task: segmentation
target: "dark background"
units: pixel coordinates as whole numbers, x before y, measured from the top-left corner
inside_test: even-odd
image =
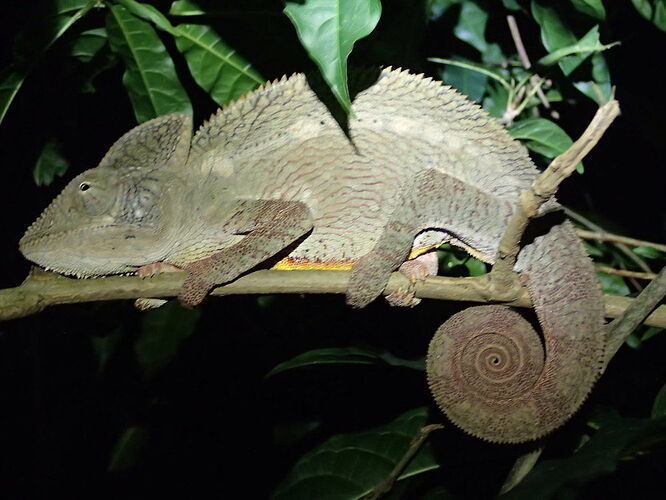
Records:
[[[276,364],[310,348],[359,344],[378,345],[406,357],[421,357],[436,326],[461,305],[426,302],[414,310],[394,310],[379,302],[362,311],[349,311],[341,297],[276,297],[267,305],[247,296],[207,300],[197,331],[184,342],[177,357],[158,376],[146,381],[137,367],[131,347],[142,317],[128,302],[54,307],[37,316],[0,324],[0,464],[6,498],[50,497],[59,490],[105,497],[212,492],[224,496],[239,487],[247,498],[265,498],[297,457],[332,432],[346,432],[388,420],[412,407],[431,404],[422,375],[408,370],[388,372],[375,367],[331,368],[304,375],[286,374],[266,381],[262,378]],[[119,65],[97,76],[94,94],[81,92],[76,70],[51,55],[66,46],[67,35],[39,60],[0,126],[0,134],[1,288],[19,285],[30,266],[18,252],[17,243],[24,230],[73,175],[96,164],[113,141],[135,124],[129,101],[120,81],[123,69]],[[606,54],[623,113],[587,159],[585,176],[575,175],[563,185],[559,200],[598,221],[608,230],[653,241],[665,241],[663,160],[665,156],[663,79],[657,73],[664,65],[664,35],[641,18],[628,2],[613,2],[613,33],[602,39],[623,42]],[[351,59],[365,63],[401,65],[433,74],[436,68],[425,63],[425,57],[448,54],[454,17],[448,15],[424,28],[413,3],[386,0],[378,32],[359,44]],[[259,24],[253,14],[233,16],[219,24],[219,32],[269,79],[312,68],[290,25],[277,9]],[[610,406],[628,416],[647,416],[653,398],[666,378],[663,365],[664,338],[656,338],[648,350],[621,349],[587,405]],[[455,433],[445,444],[456,448],[461,465],[443,473],[452,490],[468,498],[487,496],[508,466],[506,447],[489,446]],[[644,487],[659,480],[660,461],[648,459],[636,470],[630,466],[580,491],[582,496],[612,498],[640,480]],[[72,169],[48,187],[35,187],[31,171],[45,138],[55,135],[61,138]],[[142,425],[151,432],[135,468],[111,474],[105,472],[115,442],[128,425]],[[16,35],[36,12],[34,2],[4,1],[0,29],[0,68],[7,67]],[[579,106],[558,105],[561,126],[576,138],[595,112],[592,102]],[[120,329],[127,333],[101,374],[90,339]],[[287,422],[315,422],[317,429],[294,445],[276,444],[275,426]],[[197,124],[216,107],[187,77],[183,78],[196,110]],[[542,48],[534,24],[525,23],[524,44],[536,52]],[[413,36],[392,39],[392,34],[413,22]],[[487,38],[508,36],[503,24],[493,27]],[[82,22],[93,23],[100,10]],[[583,425],[578,416],[571,425]]]

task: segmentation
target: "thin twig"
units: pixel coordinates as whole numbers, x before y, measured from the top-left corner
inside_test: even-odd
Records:
[[[654,273],[649,273],[633,271],[621,269],[616,269],[604,266],[595,266],[595,270],[606,274],[615,275],[630,278],[645,280],[651,280],[655,279],[657,275]]]
[[[512,38],[522,64],[525,69],[529,69],[531,65],[530,61],[524,46],[522,40],[516,21],[514,16],[508,14],[507,20]]]
[[[530,219],[536,215],[539,207],[554,195],[562,181],[574,171],[576,166],[589,151],[599,140],[608,127],[619,113],[619,103],[615,100],[611,100],[599,108],[589,125],[579,139],[573,143],[569,149],[554,159],[545,171],[540,174],[533,182],[530,188],[522,193],[519,203],[501,239],[495,263],[489,275],[490,284],[492,288],[503,288],[508,296],[515,291],[508,288],[511,284],[508,278],[512,273],[520,247],[519,243]]]
[[[626,244],[619,242],[614,242],[615,246],[645,272],[652,272],[647,263],[632,251]],[[599,233],[606,233],[603,228],[593,222],[587,218],[569,208],[564,207],[564,210],[567,216],[585,226]]]
[[[604,232],[597,232],[578,229],[577,233],[581,238],[616,243],[620,243],[631,246],[640,247],[645,246],[654,248],[662,252],[666,253],[666,245],[662,244],[628,237]]]
[[[660,272],[631,304],[621,316],[607,326],[608,337],[607,335],[606,364],[608,364],[614,355],[623,343],[627,336],[632,333],[635,328],[642,323],[643,319],[655,309],[659,303],[666,295],[666,266],[664,266]]]
[[[366,500],[376,500],[390,492],[393,486],[409,463],[423,445],[431,432],[445,428],[440,424],[431,424],[421,428],[416,436],[412,440],[407,450],[401,459],[396,465],[389,475],[375,488],[370,493],[363,498]]]

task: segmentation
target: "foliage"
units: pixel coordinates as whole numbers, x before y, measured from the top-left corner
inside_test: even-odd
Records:
[[[297,0],[280,3],[268,0],[141,2],[134,0],[43,0],[44,11],[34,17],[13,46],[13,60],[0,74],[0,122],[9,116],[23,86],[44,63],[72,69],[77,84],[58,98],[67,103],[82,91],[103,101],[107,96],[95,84],[110,77],[115,87],[125,86],[125,96],[118,109],[131,109],[137,123],[170,112],[194,112],[199,118],[284,72],[319,69],[342,110],[348,111],[351,103],[347,86],[348,58],[355,65],[398,64],[439,77],[465,94],[509,127],[510,134],[523,142],[541,167],[566,149],[581,127],[568,129],[572,120],[560,120],[560,113],[578,109],[592,110],[613,94],[613,52],[619,46],[612,33],[627,9],[603,0],[502,0],[423,0],[415,3],[396,0]],[[408,380],[393,389],[367,389],[412,403],[406,407],[366,395],[346,410],[322,414],[312,408],[264,416],[260,425],[276,427],[276,444],[269,441],[264,447],[286,457],[269,487],[277,498],[362,498],[388,475],[422,425],[442,419],[422,406],[432,404],[415,377],[422,381],[424,342],[397,348],[389,325],[372,318],[356,329],[376,333],[358,342],[338,324],[337,313],[324,321],[325,312],[311,311],[323,326],[294,342],[275,348],[280,357],[271,358],[263,347],[252,342],[245,354],[237,354],[230,345],[226,357],[246,356],[237,366],[254,366],[249,357],[266,358],[258,378],[266,376],[262,392],[280,392],[290,382],[306,394],[311,378],[336,391],[336,377],[349,386],[358,381]],[[194,339],[217,325],[215,335],[232,335],[227,322],[233,313],[206,311],[203,316],[170,305],[128,322],[112,317],[89,336],[97,377],[111,381],[120,376],[113,366],[128,362],[141,388],[123,418],[110,422],[102,433],[115,436],[106,448],[105,468],[114,479],[133,470],[138,478],[151,460],[159,461],[160,440],[170,439],[158,426],[169,410],[155,384],[176,386]],[[629,419],[608,410],[565,429],[565,437],[508,497],[545,498],[593,489],[596,481],[632,463],[663,454],[666,386],[649,396],[652,415]],[[498,491],[508,464],[524,450],[511,449],[506,456],[447,429],[453,436],[429,442],[408,466],[389,497],[395,498],[466,498]],[[33,172],[36,185],[47,185],[64,174],[72,160],[66,138],[54,131],[43,138]],[[666,258],[651,246],[636,247],[631,257],[609,244],[592,242],[587,246],[597,262],[608,267],[635,268],[637,260],[656,269]],[[454,248],[440,248],[440,274],[463,276],[483,274],[486,265]],[[666,30],[666,9],[664,1],[631,0],[643,29]],[[270,314],[276,331],[285,299],[273,297],[252,302],[247,320]],[[637,294],[636,286],[622,277],[599,273],[605,292],[623,295]],[[634,332],[630,345],[636,349],[663,337],[656,328]],[[487,485],[476,490],[460,486],[451,470]],[[293,432],[288,444],[280,443],[277,430],[286,420]],[[511,37],[505,18],[514,15],[523,41]],[[441,445],[446,438],[471,451],[470,455]],[[426,327],[427,319],[410,319],[408,332]],[[494,465],[486,480],[476,468],[483,461]],[[433,312],[425,305],[421,318],[429,318]],[[210,387],[199,396],[214,398]],[[229,399],[229,413],[238,401]],[[401,318],[420,313],[414,309]],[[372,419],[359,417],[365,411]]]

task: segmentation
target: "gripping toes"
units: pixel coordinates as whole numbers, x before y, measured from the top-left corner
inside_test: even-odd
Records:
[[[181,304],[185,307],[190,309],[200,304],[213,287],[215,283],[210,283],[193,273],[189,273],[179,293],[178,298]]]
[[[353,307],[358,308],[364,307],[377,298],[382,293],[388,282],[391,273],[391,269],[385,269],[378,260],[366,256],[360,259],[352,268],[350,280],[346,294],[346,300],[347,304]]]

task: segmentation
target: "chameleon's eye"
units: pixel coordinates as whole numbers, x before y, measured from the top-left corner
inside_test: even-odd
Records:
[[[81,182],[79,185],[79,190],[83,192],[87,191],[90,187],[90,184],[86,182]]]

